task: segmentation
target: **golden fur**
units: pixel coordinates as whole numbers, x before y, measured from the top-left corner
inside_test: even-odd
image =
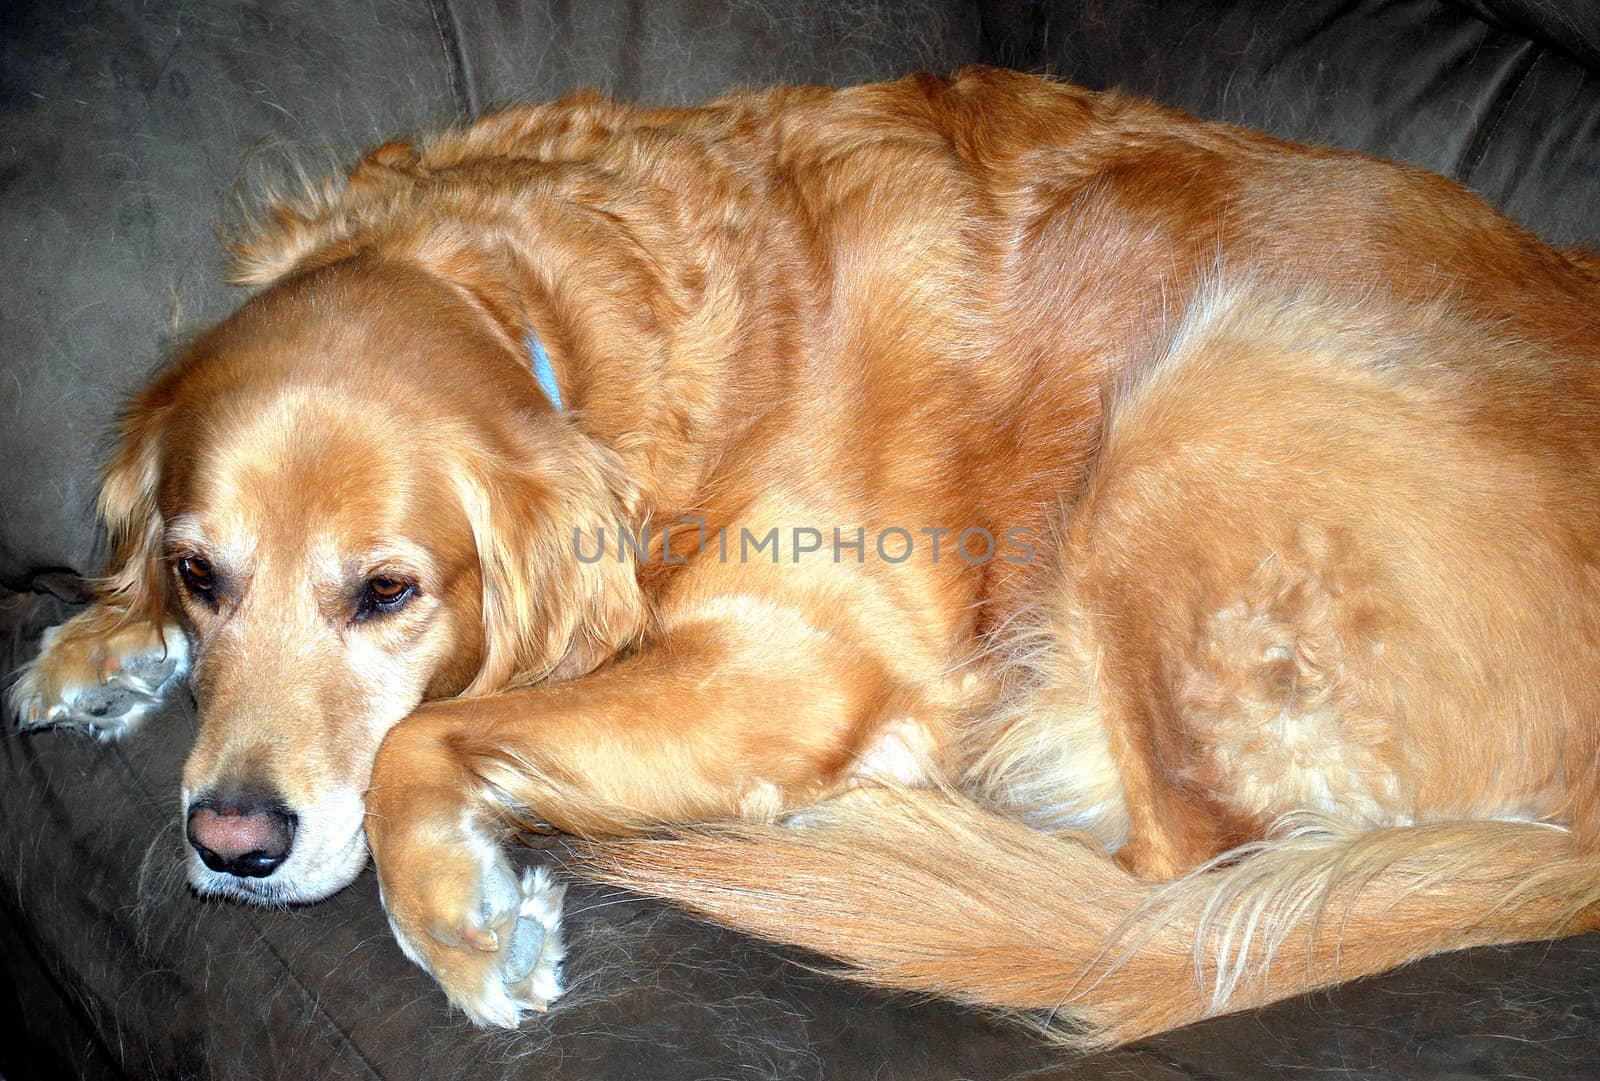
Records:
[[[296,816],[291,854],[272,877],[234,880],[195,864],[198,887],[252,899],[315,900],[350,881],[369,844],[399,941],[475,1020],[508,1024],[549,996],[500,986],[512,908],[488,920],[486,874],[506,822],[578,833],[587,871],[846,961],[864,980],[1072,1022],[1080,1042],[1117,1042],[1470,944],[1559,935],[1600,926],[1600,340],[1594,262],[1547,247],[1451,183],[1414,169],[1202,123],[1150,104],[992,70],[842,90],[778,88],[678,110],[630,108],[590,96],[504,112],[425,143],[380,146],[342,183],[279,201],[237,248],[239,279],[263,289],[137,400],[100,502],[118,548],[100,605],[65,626],[13,695],[34,722],[67,716],[73,688],[116,675],[121,657],[186,640],[203,724],[185,775],[187,800],[228,785],[267,789]],[[553,408],[528,370],[529,334],[548,350],[566,409]],[[373,617],[371,596],[405,586],[407,600]],[[619,526],[650,545],[616,548]]]

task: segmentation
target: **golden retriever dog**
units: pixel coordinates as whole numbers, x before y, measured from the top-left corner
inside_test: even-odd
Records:
[[[1474,944],[1556,936],[1600,927],[1600,277],[1590,257],[1553,250],[1450,182],[1415,169],[1200,122],[1154,105],[996,70],[846,89],[776,88],[682,109],[637,109],[590,95],[501,113],[419,144],[388,142],[340,181],[275,199],[236,245],[238,280],[261,288],[132,403],[99,500],[115,551],[98,603],[56,630],[11,693],[24,724],[130,729],[167,676],[185,668],[202,717],[182,793],[197,890],[260,903],[316,901],[350,883],[371,855],[398,941],[475,1022],[509,1026],[559,993],[561,887],[545,874],[514,875],[500,843],[527,828],[569,832],[581,871],[840,960],[863,981],[1061,1021],[1065,1040],[1114,1043]],[[139,700],[111,719],[83,706],[110,687]]]

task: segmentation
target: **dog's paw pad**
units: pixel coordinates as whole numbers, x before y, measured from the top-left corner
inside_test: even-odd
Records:
[[[560,964],[563,954],[560,932],[560,916],[565,887],[555,884],[546,868],[524,870],[519,878],[506,863],[496,860],[483,877],[481,906],[484,923],[497,942],[501,955],[497,976],[503,985],[505,1000],[519,1021],[523,1011],[546,1012],[549,1002],[561,993]]]
[[[117,684],[131,691],[149,696],[159,696],[173,680],[182,675],[186,665],[186,657],[167,651],[135,655],[121,659],[120,664],[107,678],[108,682]]]
[[[547,935],[544,927],[532,917],[519,917],[513,929],[502,967],[502,974],[509,983],[518,983],[531,975],[539,962]]]
[[[562,991],[560,967],[564,954],[560,925],[564,886],[556,884],[546,868],[524,870],[519,876],[504,858],[490,847],[463,843],[462,850],[487,850],[474,878],[473,895],[452,901],[451,891],[432,892],[433,917],[419,923],[427,932],[419,937],[407,933],[407,927],[419,925],[390,910],[391,924],[405,954],[436,977],[452,1002],[481,1026],[516,1027],[528,1012],[544,1013]],[[470,902],[457,908],[458,900]]]
[[[149,704],[152,696],[150,692],[131,686],[114,683],[108,683],[83,689],[72,701],[70,717],[81,719],[91,726],[102,726],[113,723],[137,706]]]
[[[187,671],[187,639],[174,625],[161,630],[149,623],[109,623],[105,614],[93,609],[44,634],[40,656],[22,670],[8,696],[10,710],[24,729],[56,727],[82,729],[104,740],[126,733],[156,709],[167,689]]]
[[[565,886],[555,884],[547,869],[524,870],[519,883],[520,905],[501,968],[502,975],[513,998],[535,1012],[545,1012],[549,1003],[561,994],[560,964],[564,956],[564,947],[561,939],[560,922]]]

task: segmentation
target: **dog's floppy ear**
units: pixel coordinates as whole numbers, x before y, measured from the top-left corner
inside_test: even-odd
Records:
[[[165,410],[148,403],[149,394],[135,402],[122,423],[119,440],[104,472],[96,509],[110,541],[110,557],[104,576],[95,583],[95,590],[103,603],[125,611],[130,617],[161,621],[165,600],[165,580],[162,563],[162,522],[157,501]]]
[[[562,421],[553,448],[527,449],[513,456],[483,454],[468,466],[458,482],[478,550],[483,585],[484,663],[466,694],[482,694],[544,679],[567,679],[586,674],[635,640],[643,629],[645,609],[632,553],[615,547],[598,559],[579,559],[579,540],[590,554],[600,531],[613,538],[619,528],[633,528],[638,502],[622,469],[608,453]]]

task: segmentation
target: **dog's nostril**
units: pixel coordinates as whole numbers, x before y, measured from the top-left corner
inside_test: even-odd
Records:
[[[296,820],[278,800],[246,790],[200,799],[190,806],[187,824],[187,838],[204,864],[212,870],[241,877],[259,878],[272,874],[287,858],[293,842]]]

